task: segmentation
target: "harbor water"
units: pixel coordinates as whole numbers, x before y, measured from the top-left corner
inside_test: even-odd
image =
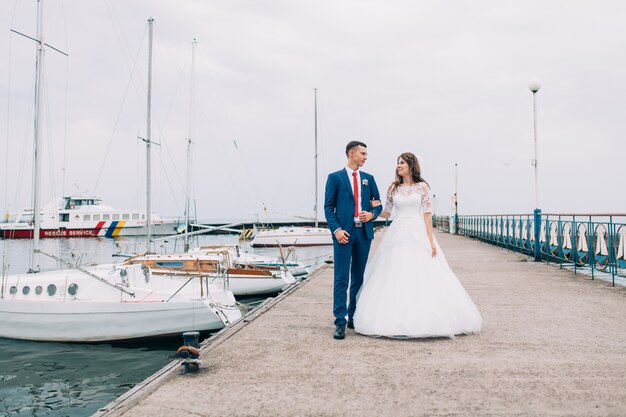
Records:
[[[171,361],[171,356],[182,343],[182,338],[152,339],[120,343],[77,344],[32,342],[0,338],[0,416],[28,416],[81,417],[90,415]],[[117,263],[124,260],[115,254],[145,252],[145,241],[139,237],[113,239],[103,238],[41,239],[41,250],[85,266],[97,263]],[[24,272],[29,268],[32,240],[0,240],[0,248],[7,273]],[[297,248],[294,253],[299,261],[308,265],[319,265],[332,254],[332,246]],[[197,245],[239,243],[237,236],[223,235],[199,236],[192,244]],[[182,249],[181,241],[158,242],[157,252],[167,252]],[[253,249],[243,245],[244,250],[268,256],[279,256],[279,250],[274,248]],[[41,255],[41,270],[61,268],[53,259]],[[260,301],[259,297],[239,300],[252,307]]]

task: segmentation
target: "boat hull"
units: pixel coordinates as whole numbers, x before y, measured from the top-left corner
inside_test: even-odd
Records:
[[[40,238],[71,238],[94,237],[142,236],[146,234],[144,226],[128,226],[120,225],[119,222],[108,222],[108,224],[98,225],[88,228],[66,228],[40,229]],[[5,239],[28,239],[33,238],[33,228],[29,226],[25,227],[16,227],[11,224],[0,225],[2,232],[1,236]],[[154,224],[151,231],[153,236],[165,236],[175,234],[178,222]]]
[[[131,265],[146,265],[154,275],[178,280],[194,277],[214,285],[219,288],[227,288],[236,296],[272,294],[279,292],[296,281],[291,273],[278,267],[253,267],[242,265],[233,265],[230,256],[229,248],[225,248],[216,252],[207,251],[207,252],[200,251],[178,254],[155,254],[141,255],[128,259],[125,263]]]
[[[115,304],[98,302],[67,301],[62,303],[52,302],[44,306],[27,301],[0,300],[0,335],[6,338],[40,341],[69,342],[94,342],[124,340],[179,334],[186,331],[205,331],[218,330],[224,327],[223,321],[201,301],[189,302],[124,302]]]
[[[183,273],[173,270],[155,270],[154,273],[181,282],[192,277],[206,279],[213,285],[220,288],[226,288],[236,296],[264,295],[275,294],[283,290],[290,285],[297,281],[292,274],[283,272],[279,275],[269,276],[264,277],[247,275],[231,275],[226,278],[224,275],[211,273],[201,274],[187,273]]]
[[[277,293],[297,281],[292,277],[289,278],[284,275],[273,278],[258,278],[240,277],[234,276],[227,279],[221,277],[214,280],[217,285],[224,285],[236,296],[264,295]]]
[[[80,270],[70,269],[41,272],[36,274],[9,275],[4,278],[0,292],[0,337],[26,340],[64,342],[95,342],[124,340],[164,336],[193,330],[198,331],[218,330],[242,317],[231,291],[211,285],[207,282],[177,282],[151,273],[149,269],[136,264],[127,266],[110,264],[95,266]]]
[[[255,235],[250,244],[253,247],[265,247],[296,246],[301,247],[308,246],[313,246],[332,245],[332,235],[328,229],[320,228],[296,227],[282,227],[275,230],[264,230]]]

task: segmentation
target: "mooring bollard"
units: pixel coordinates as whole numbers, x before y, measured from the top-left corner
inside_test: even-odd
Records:
[[[182,334],[184,345],[177,350],[176,357],[183,359],[181,365],[185,367],[185,372],[197,372],[200,366],[200,362],[199,358],[200,354],[199,332],[196,331],[192,332],[186,332]]]
[[[183,336],[183,341],[184,345],[191,346],[197,348],[201,347],[200,346],[199,341],[199,337],[200,333],[197,331],[194,331],[190,332],[185,332],[181,335]]]

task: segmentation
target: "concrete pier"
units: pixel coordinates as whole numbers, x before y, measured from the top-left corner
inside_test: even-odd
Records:
[[[437,237],[451,266],[481,311],[484,321],[481,334],[447,339],[415,340],[394,340],[363,337],[348,329],[346,340],[339,341],[332,339],[332,265],[324,268],[286,294],[264,305],[243,321],[223,332],[206,346],[203,358],[208,368],[196,375],[180,375],[176,364],[163,370],[96,415],[109,417],[242,416],[609,416],[626,415],[626,289],[560,269],[556,266],[532,262],[528,257],[465,238],[437,232]],[[381,238],[379,233],[372,249]]]

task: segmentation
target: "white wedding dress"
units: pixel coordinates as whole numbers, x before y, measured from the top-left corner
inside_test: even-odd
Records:
[[[379,246],[365,270],[364,282],[357,297],[357,305],[354,317],[355,331],[364,335],[406,338],[449,337],[460,334],[476,333],[481,330],[482,318],[477,308],[447,263],[441,249],[436,241],[437,255],[433,259],[423,213],[431,211],[429,188],[424,182],[412,185],[402,185],[394,192],[388,192],[385,210],[390,213],[394,210],[393,222],[385,233]]]

